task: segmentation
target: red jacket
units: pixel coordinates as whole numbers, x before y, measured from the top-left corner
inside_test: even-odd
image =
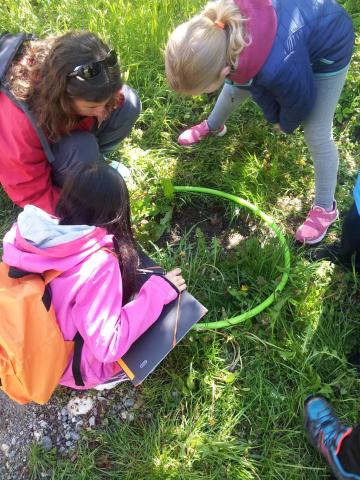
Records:
[[[26,204],[31,204],[53,214],[60,192],[59,188],[53,185],[51,179],[51,169],[38,137],[26,115],[4,94],[0,92],[0,181],[3,188],[13,202],[23,208]],[[76,127],[83,130],[91,130],[93,123],[93,117],[86,117]]]

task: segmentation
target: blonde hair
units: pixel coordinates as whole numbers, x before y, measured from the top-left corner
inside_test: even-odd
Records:
[[[178,92],[185,93],[197,90],[203,91],[210,85],[218,80],[222,69],[227,66],[236,69],[237,60],[240,53],[250,43],[245,26],[247,20],[233,0],[210,1],[201,12],[190,20],[178,26],[169,37],[165,53],[165,64],[167,80],[171,87]],[[221,28],[221,23],[225,25]]]

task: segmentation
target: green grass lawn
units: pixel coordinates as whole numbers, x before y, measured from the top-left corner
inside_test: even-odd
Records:
[[[169,233],[173,211],[178,215],[196,200],[190,195],[177,194],[171,199],[164,194],[164,179],[170,179],[174,184],[212,187],[244,197],[274,217],[285,233],[291,247],[292,263],[288,284],[275,303],[260,315],[229,330],[191,333],[140,388],[140,394],[152,416],[146,422],[139,419],[128,425],[112,417],[106,430],[94,430],[83,437],[76,463],[63,459],[54,451],[46,454],[35,448],[32,457],[33,478],[50,469],[54,479],[201,480],[265,479],[308,480],[327,478],[328,472],[323,461],[308,444],[303,430],[303,402],[309,393],[320,392],[328,397],[344,419],[352,424],[360,419],[360,382],[346,360],[346,355],[360,346],[360,312],[359,277],[327,263],[309,265],[302,249],[292,244],[293,233],[311,205],[313,190],[313,168],[300,131],[290,136],[275,134],[254,104],[247,103],[228,121],[228,134],[222,139],[212,138],[193,149],[181,149],[176,142],[179,130],[206,117],[212,106],[207,97],[185,98],[172,93],[165,83],[162,50],[172,26],[194,14],[202,3],[198,0],[95,0],[86,3],[78,0],[2,0],[0,7],[0,30],[24,30],[42,35],[80,28],[92,30],[111,42],[120,54],[126,81],[138,90],[142,99],[143,111],[131,136],[116,153],[134,171],[131,187],[134,225],[143,246],[166,266],[181,265],[191,290],[208,306],[210,320],[226,318],[260,302],[272,291],[281,273],[281,253],[276,243],[249,213],[224,203],[229,228],[233,228],[238,214],[253,227],[247,238],[229,253],[217,240],[208,242],[197,227],[176,246],[164,245],[159,238]],[[360,127],[360,39],[358,34],[356,52],[346,87],[336,114],[335,134],[341,154],[341,161],[337,197],[340,210],[345,211],[352,201],[351,194],[358,170]],[[0,192],[0,236],[6,231],[18,212],[4,194]],[[360,8],[355,0],[344,1],[360,32]],[[330,241],[340,234],[340,224],[331,230]],[[213,201],[208,200],[203,208],[212,208]],[[112,468],[100,461],[105,455]]]

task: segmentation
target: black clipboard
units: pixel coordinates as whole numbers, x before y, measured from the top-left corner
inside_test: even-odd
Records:
[[[207,312],[207,309],[188,292],[184,291],[172,302],[167,305],[165,305],[159,318],[142,336],[137,339],[123,357],[117,361],[120,366],[135,386],[141,384],[148,375],[153,372],[160,363],[170,352],[176,345]],[[164,275],[165,271],[142,252],[140,252],[140,265],[138,271],[138,288],[153,274]]]

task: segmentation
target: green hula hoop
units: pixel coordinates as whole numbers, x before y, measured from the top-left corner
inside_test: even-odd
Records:
[[[173,186],[173,192],[180,192],[203,193],[227,199],[233,202],[249,209],[264,221],[275,234],[278,239],[283,250],[284,264],[284,270],[280,282],[275,288],[274,292],[262,302],[253,308],[239,315],[226,320],[197,324],[192,328],[199,331],[201,330],[227,328],[243,322],[257,315],[274,302],[278,295],[284,288],[288,280],[290,269],[290,252],[286,241],[281,231],[272,218],[263,212],[257,207],[246,200],[231,194],[216,190],[202,187],[182,186]]]

